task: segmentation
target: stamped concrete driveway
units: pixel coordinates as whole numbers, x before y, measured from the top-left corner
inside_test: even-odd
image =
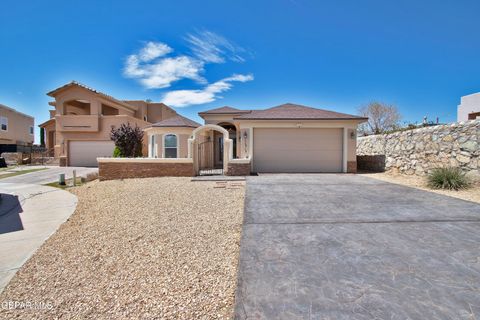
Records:
[[[480,205],[436,194],[355,175],[332,175],[268,175],[248,178],[247,183],[244,224],[241,245],[238,286],[236,296],[235,317],[239,319],[480,319]]]

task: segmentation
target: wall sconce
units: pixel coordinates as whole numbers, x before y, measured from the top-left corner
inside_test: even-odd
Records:
[[[350,138],[353,139],[355,139],[356,135],[355,131],[352,130],[350,134]]]
[[[243,137],[246,141],[247,137],[247,131],[244,131]]]

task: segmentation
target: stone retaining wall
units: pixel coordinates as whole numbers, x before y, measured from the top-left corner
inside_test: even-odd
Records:
[[[109,180],[133,178],[161,177],[168,176],[185,176],[190,177],[195,175],[194,169],[192,161],[180,160],[176,162],[172,159],[167,159],[170,161],[165,161],[165,159],[155,159],[141,158],[137,159],[119,158],[98,158],[99,168],[99,181]]]
[[[424,175],[434,168],[447,166],[460,167],[466,172],[474,170],[477,174],[480,167],[479,159],[480,155],[480,120],[469,121],[429,127],[405,131],[390,134],[361,137],[357,139],[357,156],[372,155],[385,155],[384,166],[387,171],[391,170],[404,174],[411,174]]]

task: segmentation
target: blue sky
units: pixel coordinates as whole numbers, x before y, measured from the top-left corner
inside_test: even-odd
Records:
[[[178,112],[199,121],[197,111],[227,105],[243,108],[266,108],[286,102],[290,102],[355,114],[358,107],[375,99],[397,105],[405,121],[420,121],[425,115],[432,119],[438,116],[442,122],[454,121],[460,96],[480,91],[480,32],[480,1],[306,1],[302,0],[250,1],[117,1],[20,1],[3,0],[0,5],[0,102],[34,116],[37,124],[48,119],[47,92],[72,80],[76,80],[121,99],[140,99],[165,100],[183,107],[175,107]]]

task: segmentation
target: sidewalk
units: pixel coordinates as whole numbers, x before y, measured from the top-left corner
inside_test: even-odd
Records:
[[[66,191],[51,187],[28,184],[8,183],[0,182],[0,193],[2,193],[2,199],[0,203],[0,293],[17,271],[34,253],[43,243],[46,239],[56,231],[62,223],[66,221],[75,210],[77,202],[77,197]]]

